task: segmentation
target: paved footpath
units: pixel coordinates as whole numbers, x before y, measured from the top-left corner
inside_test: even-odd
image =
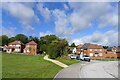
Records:
[[[49,59],[47,54],[44,58],[44,59],[52,62],[64,68],[69,67],[67,65],[63,63],[56,60],[50,59]]]

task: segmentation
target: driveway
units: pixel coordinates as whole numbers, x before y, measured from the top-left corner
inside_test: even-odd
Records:
[[[55,77],[56,78],[114,78],[114,79],[118,78],[118,62],[116,61],[96,61],[92,60],[91,62],[85,62],[74,64],[60,71]]]

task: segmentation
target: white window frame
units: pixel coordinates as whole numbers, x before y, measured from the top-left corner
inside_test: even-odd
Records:
[[[102,51],[102,49],[99,50]]]
[[[30,49],[27,49],[27,52],[30,52]]]
[[[16,47],[20,47],[20,44],[17,44]]]
[[[101,53],[99,53],[99,56],[103,56],[103,54]]]
[[[30,47],[30,45],[27,45],[27,47]]]
[[[97,49],[94,49],[94,51],[97,51]]]
[[[13,46],[11,45],[13,44],[9,45],[9,46]]]
[[[90,56],[93,56],[93,53],[90,53]]]
[[[92,51],[92,49],[89,50]]]
[[[15,49],[15,51],[20,51],[20,49]]]

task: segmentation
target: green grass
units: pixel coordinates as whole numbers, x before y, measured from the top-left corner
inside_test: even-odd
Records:
[[[67,56],[65,56],[55,59],[67,65],[71,65],[76,63],[80,63],[82,61],[78,61],[74,59],[72,59]]]
[[[105,58],[107,59],[91,59],[93,60],[104,61],[120,61],[120,60],[116,59],[109,59]]]
[[[36,55],[26,55],[14,54],[2,53],[2,74],[3,72],[2,77],[5,78],[52,78],[63,68],[51,62],[44,60],[42,56]]]

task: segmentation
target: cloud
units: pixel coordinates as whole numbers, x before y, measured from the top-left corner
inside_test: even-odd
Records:
[[[45,35],[49,35],[53,34],[49,31],[45,32],[46,33],[42,32],[39,33],[40,37],[47,36]]]
[[[113,10],[113,12],[117,11],[112,8],[114,7],[110,5],[110,3],[105,2],[101,3],[99,2],[95,2],[87,3],[89,2],[83,3],[75,3],[69,2],[68,6],[74,10],[68,14],[67,12],[66,14],[66,10],[62,10],[56,9],[52,11],[53,16],[54,14],[55,20],[55,29],[57,34],[61,36],[69,37],[74,34],[78,32],[82,31],[86,29],[90,29],[88,28],[92,27],[93,23],[92,22],[98,19],[99,20],[99,24],[101,24],[98,26],[109,26],[107,25],[115,26],[117,25],[116,14],[115,12],[115,14],[112,18],[111,16],[111,20],[109,19],[111,15],[112,16],[110,13],[111,10]],[[66,7],[66,5],[63,6]]]
[[[93,43],[97,44],[110,46],[114,46],[118,45],[118,31],[117,31],[112,30],[108,31],[104,33],[97,31],[95,32],[91,35],[85,36],[81,38],[77,39],[74,39],[73,42],[77,44],[77,45],[87,43]]]
[[[3,4],[2,8],[8,12],[9,13],[11,13],[9,14],[16,18],[20,20],[18,21],[25,27],[26,26],[30,26],[33,22],[36,23],[34,22],[39,22],[39,18],[35,15],[34,10],[33,10],[31,6],[30,8],[30,5],[20,3],[16,3],[12,2],[13,3],[3,3]],[[28,27],[24,28],[28,30],[28,29],[32,30]]]
[[[15,30],[16,32],[16,27],[10,27],[8,28],[2,27],[1,26],[0,31],[2,31],[2,35],[7,35],[9,37],[14,37],[16,34]]]
[[[40,13],[45,19],[47,21],[49,21],[51,16],[51,11],[46,7],[45,7],[43,3],[39,3],[37,6],[38,9]]]
[[[65,10],[69,10],[69,7],[65,4],[64,3],[64,8]]]
[[[66,37],[71,36],[72,32],[72,30],[69,26],[68,28],[69,24],[68,16],[65,14],[65,11],[57,9],[56,8],[53,12],[53,14],[55,18],[55,26],[56,34],[57,32],[58,36],[62,37],[65,36]]]

